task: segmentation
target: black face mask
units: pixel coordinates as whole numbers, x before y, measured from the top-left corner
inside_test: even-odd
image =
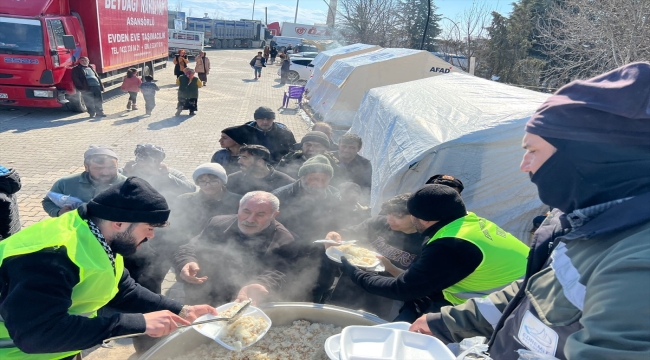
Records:
[[[609,144],[568,141],[553,139],[548,139],[558,150],[531,177],[531,181],[537,186],[540,199],[546,205],[557,208],[566,213],[579,209],[623,198],[650,192],[650,149]]]

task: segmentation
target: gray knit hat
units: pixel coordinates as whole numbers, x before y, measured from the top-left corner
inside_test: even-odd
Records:
[[[333,175],[333,168],[330,163],[326,156],[321,155],[317,155],[307,160],[299,169],[298,176],[300,177],[304,176],[310,173],[323,173],[328,174],[331,178]]]
[[[254,115],[254,119],[275,119],[276,117],[275,113],[271,108],[262,106],[255,110]]]
[[[224,184],[227,184],[228,178],[226,171],[223,166],[217,163],[206,163],[201,165],[196,168],[193,174],[193,179],[195,184],[199,176],[206,174],[214,175],[223,181]]]

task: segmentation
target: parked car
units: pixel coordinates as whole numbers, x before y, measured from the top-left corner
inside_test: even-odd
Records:
[[[296,57],[309,58],[314,58],[320,53],[316,52],[303,52],[301,53],[289,54],[290,58]]]
[[[302,80],[303,81],[308,81],[312,74],[314,66],[312,64],[312,58],[307,58],[303,57],[301,58],[295,57],[291,57],[290,60],[291,61],[290,70],[287,77],[287,80],[292,83]],[[280,77],[281,71],[279,68],[277,73]]]

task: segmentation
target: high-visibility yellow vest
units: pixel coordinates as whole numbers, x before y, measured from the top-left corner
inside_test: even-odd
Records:
[[[79,269],[79,282],[74,286],[71,297],[72,302],[67,314],[89,317],[96,317],[98,309],[106,305],[118,292],[118,284],[122,276],[124,268],[123,259],[120,254],[115,254],[115,270],[102,246],[90,230],[86,222],[78,215],[77,211],[71,211],[59,217],[43,221],[24,229],[12,236],[0,242],[0,268],[4,260],[12,256],[22,255],[37,252],[43,249],[57,247],[65,247],[68,257]],[[62,359],[78,354],[82,349],[73,351],[49,354],[26,354],[16,347],[0,349],[0,359],[5,360],[23,359],[38,360]],[[0,321],[0,343],[9,343],[11,339],[4,322]]]
[[[525,275],[528,254],[530,249],[515,237],[502,229],[492,222],[469,212],[468,215],[454,221],[442,228],[431,237],[427,245],[441,238],[453,237],[470,242],[478,247],[484,256],[480,265],[469,275],[457,283],[443,290],[444,298],[454,305],[462,304],[468,299],[478,297],[484,297],[493,292],[499,290]]]

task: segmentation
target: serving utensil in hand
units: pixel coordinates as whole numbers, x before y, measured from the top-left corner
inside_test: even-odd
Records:
[[[251,300],[246,300],[248,301],[243,302],[244,304],[235,314],[229,317],[217,317],[212,319],[195,322],[189,325],[179,325],[175,331],[184,328],[214,322],[225,321],[229,324],[233,323],[240,317],[241,317],[245,310],[251,305]],[[130,334],[113,337],[104,340],[102,346],[105,347],[112,347],[112,345],[108,344],[111,341],[120,339],[136,337],[146,335],[146,333],[139,333],[135,334]]]
[[[336,245],[339,246],[337,245],[353,244],[357,242],[357,240],[353,240],[347,241],[338,242],[334,240],[327,239],[323,239],[321,240],[315,240],[314,243],[319,243]]]

